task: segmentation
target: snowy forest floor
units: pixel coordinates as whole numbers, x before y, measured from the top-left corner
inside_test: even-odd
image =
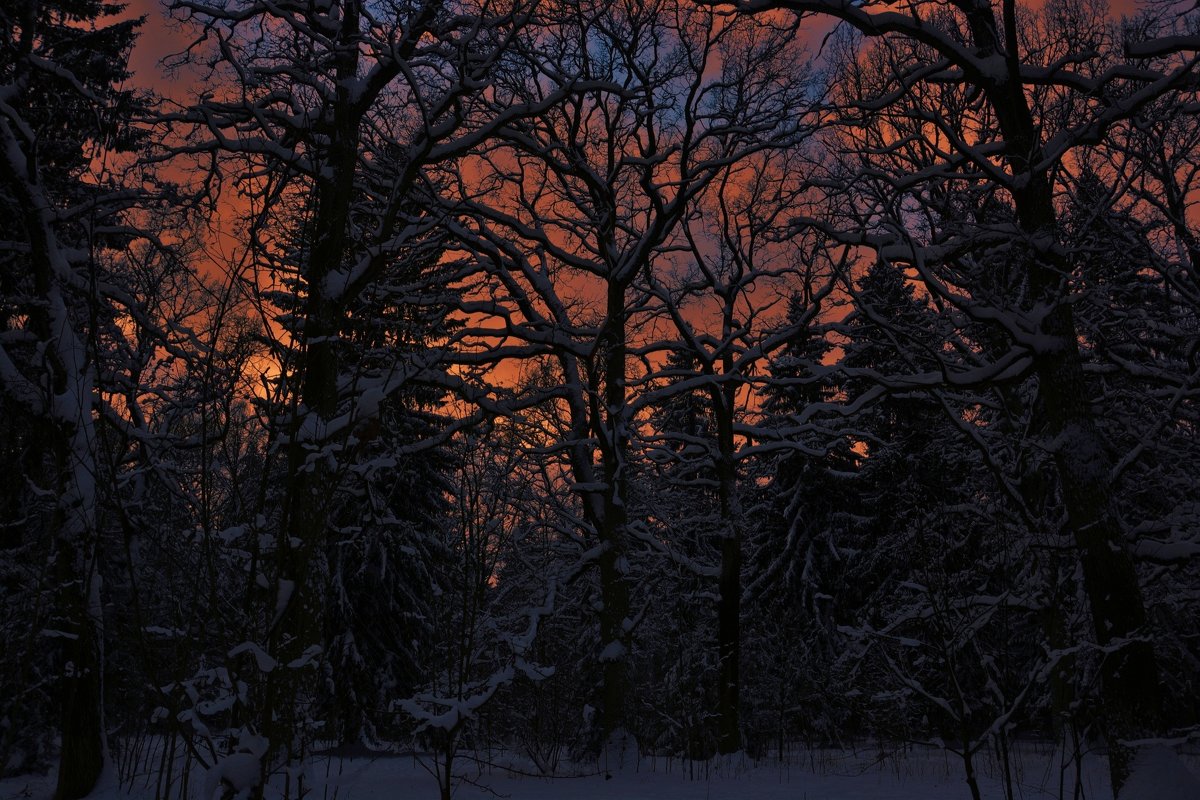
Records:
[[[488,759],[461,756],[456,762],[455,800],[509,799],[514,800],[761,800],[970,800],[959,757],[940,749],[912,746],[900,749],[804,750],[791,753],[786,759],[754,760],[741,755],[701,762],[677,758],[643,757],[636,766],[619,771],[600,771],[596,763],[560,766],[558,778],[535,777],[533,765],[520,758],[493,755]],[[439,795],[431,758],[411,754],[368,757],[314,759],[306,769],[310,800],[436,800]],[[1025,743],[1012,749],[1011,764],[1014,799],[1032,800],[1056,799],[1111,800],[1104,758],[1095,754],[1083,758],[1081,794],[1074,794],[1076,766],[1048,745]],[[53,796],[54,774],[0,780],[0,800],[48,800]],[[98,800],[153,800],[157,793],[153,776],[144,776],[119,789],[111,777],[107,787],[92,794]],[[1001,800],[1006,797],[1002,770],[994,756],[977,756],[981,794],[984,800]],[[204,800],[205,777],[198,768],[190,780],[189,800]],[[1192,773],[1200,775],[1200,755],[1192,754],[1184,759]],[[168,794],[170,800],[181,797],[179,785]]]

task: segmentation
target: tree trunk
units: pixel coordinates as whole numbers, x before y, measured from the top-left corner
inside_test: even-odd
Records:
[[[64,649],[64,672],[61,682],[61,732],[62,740],[55,800],[77,800],[89,794],[96,784],[104,765],[101,695],[101,660],[87,600],[78,581],[72,581],[62,589],[72,606],[68,611],[72,624],[71,632],[75,636]],[[74,553],[60,554],[60,558],[73,559]]]
[[[599,559],[599,566],[602,609],[600,615],[601,656],[603,676],[602,699],[602,732],[606,740],[611,734],[627,727],[629,683],[628,656],[629,635],[626,628],[630,607],[630,595],[627,579],[621,520],[613,519],[604,534],[606,538],[605,549]]]
[[[1111,779],[1117,793],[1128,776],[1134,750],[1122,741],[1156,736],[1161,726],[1162,700],[1156,658],[1150,642],[1130,639],[1137,636],[1147,621],[1134,563],[1123,542],[1122,529],[1112,504],[1112,458],[1087,406],[1089,391],[1083,380],[1082,363],[1073,336],[1068,350],[1042,358],[1036,368],[1039,381],[1038,403],[1044,434],[1050,442],[1069,526],[1078,550],[1096,641],[1103,648],[1121,641],[1120,647],[1108,653],[1102,664],[1102,720],[1109,747]],[[1071,312],[1065,307],[1060,309],[1067,320],[1047,320],[1067,326]]]
[[[720,662],[718,702],[718,752],[722,754],[736,753],[741,749],[740,720],[740,655],[741,541],[736,531],[728,526],[722,535],[718,609],[718,651]]]
[[[717,429],[718,451],[717,471],[721,528],[720,550],[721,554],[717,607],[718,633],[719,679],[717,712],[718,718],[718,753],[723,754],[735,753],[741,749],[740,721],[740,633],[742,545],[739,527],[736,488],[737,476],[734,447],[733,422],[735,396],[733,388],[713,388],[712,393]],[[731,366],[727,359],[726,370]]]
[[[357,166],[362,111],[349,98],[347,85],[357,75],[359,60],[357,40],[359,21],[357,3],[345,3],[337,52],[338,99],[329,113],[329,142],[323,153],[326,168],[315,181],[315,203],[309,254],[303,268],[305,291],[299,372],[299,404],[292,411],[288,445],[285,502],[277,539],[278,578],[275,602],[275,616],[268,637],[268,650],[279,666],[267,676],[267,700],[263,716],[263,731],[267,731],[272,755],[295,761],[305,758],[304,726],[307,706],[316,699],[316,662],[297,669],[288,667],[314,646],[323,649],[327,639],[323,577],[317,566],[324,549],[330,503],[335,491],[335,470],[327,457],[316,455],[328,442],[327,424],[339,413],[339,373],[338,340],[345,311],[344,297],[331,298],[325,279],[343,266]]]
[[[628,582],[627,537],[627,478],[625,463],[627,453],[625,365],[626,349],[626,315],[624,286],[610,281],[606,301],[606,322],[599,341],[599,355],[604,363],[604,410],[592,408],[602,460],[605,489],[602,518],[598,529],[603,549],[599,559],[600,586],[602,607],[600,614],[601,657],[603,676],[601,728],[605,740],[616,731],[627,728],[628,698],[630,687],[628,661],[630,638],[630,590]]]
[[[62,748],[56,800],[74,800],[89,793],[100,776],[104,760],[101,637],[97,627],[100,610],[93,558],[96,532],[96,472],[93,412],[95,400],[95,368],[90,347],[71,318],[63,288],[64,275],[72,269],[55,231],[56,212],[45,192],[36,159],[26,154],[6,121],[0,119],[0,179],[19,201],[24,227],[29,238],[29,258],[39,302],[31,314],[30,327],[41,343],[45,374],[30,386],[47,388],[42,407],[29,409],[46,420],[44,436],[59,495],[49,534],[56,539],[56,602],[65,622],[70,644],[64,649],[62,685]]]
[[[1019,179],[1012,191],[1019,224],[1026,237],[1029,302],[1051,307],[1040,328],[1046,340],[1034,355],[1034,371],[1039,383],[1034,419],[1052,454],[1068,527],[1077,546],[1097,643],[1103,647],[1122,640],[1122,645],[1107,655],[1102,665],[1102,719],[1110,750],[1110,771],[1115,794],[1128,778],[1132,750],[1121,741],[1154,735],[1161,727],[1161,700],[1156,659],[1149,642],[1126,640],[1138,634],[1147,619],[1133,561],[1125,546],[1121,524],[1113,504],[1112,459],[1109,448],[1092,415],[1093,392],[1084,377],[1078,332],[1066,292],[1070,266],[1058,254],[1057,216],[1051,182],[1043,166],[1041,145],[1018,66],[1012,19],[1007,18],[1007,49],[1003,48],[992,8],[984,5],[968,14],[977,47],[1005,54],[1010,79],[985,87],[1005,142],[1006,155]]]
[[[90,451],[75,453],[63,445],[61,421],[55,428],[59,428],[57,463],[61,498],[55,515],[57,603],[68,638],[62,652],[61,697],[61,749],[55,800],[76,800],[90,794],[103,770],[105,758],[103,719],[102,673],[103,668],[98,577],[94,573],[94,502],[89,500],[90,493],[76,483],[89,477],[79,474],[90,459]],[[82,448],[86,443],[75,436],[72,444]]]

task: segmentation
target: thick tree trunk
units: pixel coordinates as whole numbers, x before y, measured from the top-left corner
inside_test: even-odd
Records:
[[[61,751],[57,784],[54,796],[55,800],[78,800],[91,792],[103,770],[105,754],[103,745],[100,649],[88,607],[89,603],[77,580],[61,589],[71,607],[64,611],[70,615],[72,638],[64,649],[64,673],[61,679]],[[74,559],[72,552],[59,557]]]
[[[630,687],[628,663],[629,639],[628,625],[630,606],[630,593],[626,575],[627,567],[624,542],[623,513],[610,506],[604,532],[605,549],[599,559],[599,571],[602,608],[599,613],[602,671],[603,675],[601,729],[605,739],[615,732],[627,728],[628,698]]]
[[[44,435],[58,490],[58,505],[48,535],[55,537],[57,548],[55,568],[57,605],[66,625],[69,644],[63,652],[62,699],[62,746],[56,800],[74,800],[90,792],[102,772],[105,756],[102,695],[102,635],[98,628],[100,608],[93,570],[97,512],[94,423],[95,373],[91,350],[68,311],[64,282],[73,268],[62,249],[55,227],[56,213],[43,188],[38,163],[25,153],[7,121],[0,119],[0,180],[19,202],[30,247],[29,256],[38,303],[31,315],[30,327],[42,344],[45,373],[29,385],[48,388],[41,407],[29,409],[46,420]]]
[[[325,167],[316,180],[310,250],[302,271],[305,287],[299,368],[299,405],[293,409],[288,441],[285,503],[277,539],[277,580],[274,617],[268,637],[268,650],[279,665],[267,677],[267,700],[261,721],[271,744],[267,763],[280,756],[292,762],[305,758],[305,723],[316,697],[319,658],[306,658],[312,648],[323,649],[326,641],[325,588],[318,560],[324,551],[330,504],[335,490],[336,472],[328,457],[317,455],[328,442],[327,424],[339,413],[339,373],[338,338],[345,309],[343,296],[331,297],[326,278],[344,265],[357,165],[362,112],[351,99],[347,88],[358,73],[358,4],[345,3],[337,56],[338,100],[329,113],[329,141],[323,154]],[[298,669],[288,666],[295,663],[306,664]]]
[[[1112,506],[1112,458],[1086,404],[1089,398],[1068,308],[1064,307],[1046,324],[1064,328],[1058,338],[1064,349],[1041,358],[1036,368],[1039,381],[1038,408],[1044,435],[1050,441],[1060,489],[1079,556],[1097,644],[1105,648],[1120,644],[1105,656],[1102,666],[1103,727],[1108,740],[1113,787],[1118,791],[1128,777],[1133,751],[1123,740],[1147,738],[1159,734],[1162,721],[1162,702],[1156,658],[1150,642],[1135,639],[1147,621],[1134,563],[1125,545],[1119,520]]]
[[[627,531],[628,520],[626,459],[627,455],[627,434],[625,430],[626,382],[626,328],[625,287],[617,282],[609,282],[606,298],[606,322],[600,336],[598,356],[603,360],[603,409],[592,408],[602,458],[604,486],[603,518],[598,526],[603,551],[598,560],[602,608],[600,613],[601,656],[603,676],[602,701],[602,732],[606,740],[613,732],[628,728],[628,698],[630,687],[628,660],[630,643],[630,598]]]
[[[1027,240],[1026,268],[1030,293],[1026,301],[1052,308],[1040,327],[1045,340],[1033,357],[1039,387],[1034,422],[1047,441],[1053,460],[1069,529],[1077,547],[1097,643],[1104,647],[1119,643],[1104,659],[1102,670],[1103,723],[1110,750],[1110,772],[1116,794],[1129,776],[1132,749],[1122,742],[1158,734],[1162,718],[1158,668],[1151,644],[1133,640],[1147,621],[1133,560],[1124,543],[1121,523],[1113,505],[1112,459],[1108,446],[1092,415],[1093,391],[1084,378],[1078,331],[1066,292],[1070,266],[1057,255],[1058,227],[1051,182],[1042,165],[1042,147],[1019,73],[1012,14],[1006,15],[1008,49],[1003,47],[992,8],[984,5],[968,14],[977,47],[1005,54],[1010,79],[985,88],[995,113],[1014,174],[1020,178],[1012,190],[1019,224]]]
[[[98,578],[94,573],[95,499],[88,486],[94,472],[87,436],[69,435],[75,426],[60,421],[48,426],[58,432],[56,465],[58,469],[61,499],[55,516],[57,604],[67,636],[61,657],[62,671],[60,680],[61,716],[61,750],[55,800],[76,800],[90,794],[102,772],[106,755],[103,726],[103,693],[102,625]]]

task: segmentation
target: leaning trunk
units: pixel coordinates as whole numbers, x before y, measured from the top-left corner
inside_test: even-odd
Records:
[[[1064,334],[1059,341],[1070,343],[1067,350],[1043,358],[1037,368],[1039,383],[1039,411],[1045,436],[1051,442],[1056,470],[1070,529],[1077,547],[1097,644],[1108,651],[1102,665],[1103,723],[1108,740],[1112,783],[1117,792],[1128,777],[1134,749],[1124,742],[1156,736],[1161,725],[1161,696],[1156,658],[1150,643],[1137,638],[1147,620],[1135,567],[1123,540],[1122,529],[1112,504],[1112,461],[1106,443],[1087,409],[1088,390],[1084,382],[1081,361],[1074,338]]]
[[[1134,641],[1147,619],[1132,557],[1126,548],[1120,522],[1113,504],[1112,458],[1090,409],[1095,395],[1084,377],[1078,332],[1064,283],[1071,270],[1057,252],[1057,222],[1052,185],[1043,165],[1040,141],[1020,76],[1015,40],[1015,19],[1010,12],[1006,17],[1008,48],[1001,47],[996,18],[987,5],[968,14],[975,42],[981,49],[1004,53],[1010,78],[985,89],[1005,141],[1006,154],[1020,182],[1012,189],[1018,220],[1030,248],[1025,262],[1031,302],[1052,308],[1041,323],[1045,341],[1033,358],[1038,391],[1034,422],[1049,444],[1069,529],[1077,548],[1097,643],[1109,651],[1102,666],[1102,719],[1110,750],[1110,771],[1115,794],[1128,778],[1133,749],[1124,742],[1154,736],[1161,726],[1161,702],[1156,659],[1149,642]]]

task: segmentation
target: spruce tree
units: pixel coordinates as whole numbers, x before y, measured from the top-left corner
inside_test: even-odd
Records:
[[[110,154],[131,151],[139,139],[124,123],[135,98],[121,85],[128,76],[126,61],[139,20],[113,21],[124,7],[101,0],[17,0],[0,9],[0,236],[0,292],[2,298],[0,354],[5,418],[13,423],[5,444],[14,453],[18,474],[4,485],[6,511],[18,515],[4,520],[15,558],[46,557],[53,566],[38,576],[26,562],[11,573],[23,575],[18,591],[42,594],[41,613],[19,619],[61,633],[57,638],[5,630],[5,642],[24,642],[34,663],[46,645],[59,645],[52,694],[33,693],[33,698],[53,696],[60,718],[61,749],[57,799],[71,800],[89,793],[101,772],[105,757],[102,692],[103,615],[98,571],[98,506],[106,487],[99,484],[93,412],[98,402],[100,340],[112,311],[100,287],[106,284],[103,251],[123,244],[119,216],[136,194],[116,191],[92,173]],[[45,719],[21,703],[14,711],[32,716],[8,720],[6,737],[36,737]],[[32,675],[3,675],[3,681],[27,681]],[[8,685],[6,696],[27,696]]]

